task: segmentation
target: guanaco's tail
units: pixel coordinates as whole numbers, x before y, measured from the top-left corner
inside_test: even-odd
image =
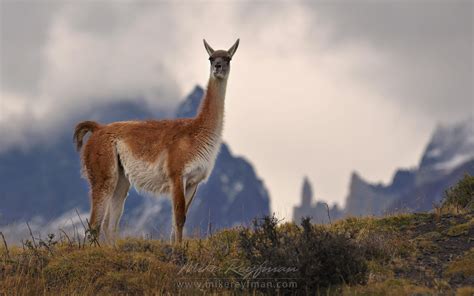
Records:
[[[83,121],[76,125],[74,134],[73,138],[75,143],[76,143],[76,148],[79,152],[83,144],[83,139],[85,135],[89,132],[93,133],[93,132],[97,130],[100,126],[97,122],[91,121]]]

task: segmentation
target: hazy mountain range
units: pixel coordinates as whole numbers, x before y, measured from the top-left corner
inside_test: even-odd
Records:
[[[419,164],[416,168],[408,169],[400,169],[396,171],[392,180],[389,184],[373,184],[364,180],[356,171],[352,175],[345,207],[341,209],[336,206],[329,208],[329,214],[333,220],[347,216],[374,215],[381,215],[389,213],[400,212],[429,211],[442,200],[445,190],[454,184],[467,173],[474,175],[474,119],[470,118],[464,121],[451,125],[437,126],[422,156]],[[308,179],[303,182],[302,203],[294,209],[294,219],[298,220],[303,216],[312,216],[315,222],[328,223],[328,215],[326,205],[320,201],[315,203],[308,196]]]
[[[396,172],[391,183],[386,185],[380,184],[371,184],[363,180],[358,174],[354,173],[351,180],[350,189],[346,204],[345,213],[351,215],[361,215],[370,214],[379,215],[387,212],[410,211],[424,211],[432,209],[433,205],[440,202],[446,189],[456,183],[465,173],[474,174],[474,122],[472,118],[456,124],[437,127],[422,156],[418,167],[411,169],[401,169]]]

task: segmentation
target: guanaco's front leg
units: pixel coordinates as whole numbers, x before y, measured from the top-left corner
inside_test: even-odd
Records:
[[[185,210],[186,208],[184,190],[182,180],[181,178],[174,178],[173,183],[172,189],[173,201],[174,223],[175,233],[175,242],[182,243],[183,229],[186,218],[186,214]]]

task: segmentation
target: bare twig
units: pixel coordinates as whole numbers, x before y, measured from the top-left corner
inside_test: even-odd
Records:
[[[72,246],[73,245],[69,237],[66,232],[62,229],[59,229],[59,231],[63,233],[67,239],[70,246]]]
[[[71,221],[73,228],[74,231],[73,236],[74,240],[77,240],[78,246],[80,249],[81,245],[81,241],[79,237],[78,232],[76,225],[71,217]]]
[[[44,241],[40,239],[39,244],[39,245],[44,247],[48,250],[51,255],[53,255],[53,253],[50,247],[49,245],[48,247],[48,244],[44,242]]]
[[[8,246],[5,238],[3,233],[1,231],[0,233],[0,237],[1,235],[6,251],[6,258],[9,259],[10,259]]]
[[[441,204],[434,202],[433,201],[432,206],[434,209],[435,218],[436,222],[439,222],[442,215],[442,208]]]
[[[329,220],[329,224],[333,224],[332,223],[330,215],[330,211],[329,207],[327,203],[323,203],[326,205],[328,218]]]
[[[208,227],[207,232],[209,237],[212,236],[212,230],[211,215],[211,211],[209,207],[208,220]]]
[[[86,226],[85,225],[82,220],[82,219],[76,207],[75,210],[75,211],[85,231],[86,230],[87,230]]]
[[[31,229],[28,222],[26,222],[27,226],[29,230],[30,235],[32,239],[33,244],[36,250],[37,247],[36,242]]]
[[[75,209],[76,213],[79,218],[80,221],[84,229],[84,236],[83,241],[83,245],[84,247],[85,243],[87,236],[87,229],[84,223],[83,222],[81,217],[76,207]]]

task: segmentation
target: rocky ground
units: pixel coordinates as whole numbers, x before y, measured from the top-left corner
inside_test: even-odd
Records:
[[[437,219],[427,219],[427,221],[420,221],[413,225],[407,232],[408,237],[416,242],[418,247],[418,251],[414,257],[414,267],[411,272],[399,271],[399,275],[415,279],[421,283],[430,287],[434,287],[446,279],[451,287],[457,288],[461,286],[474,285],[474,276],[468,272],[460,272],[474,269],[474,265],[468,266],[464,266],[468,269],[460,269],[457,273],[455,267],[466,261],[466,265],[472,262],[474,242],[474,228],[472,224],[472,219],[470,215],[454,216],[456,215],[447,215]]]

